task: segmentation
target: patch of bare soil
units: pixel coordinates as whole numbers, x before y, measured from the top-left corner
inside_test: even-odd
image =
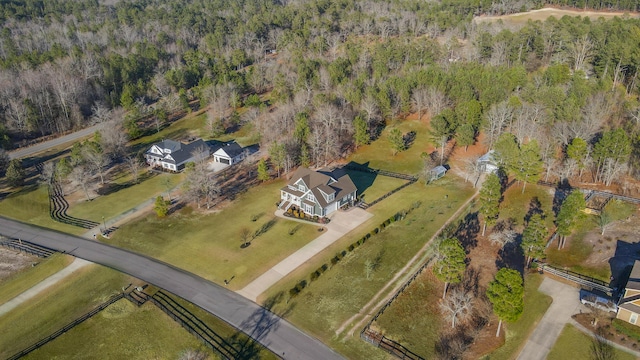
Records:
[[[37,261],[38,258],[34,256],[31,256],[0,247],[0,282],[6,279]]]
[[[585,260],[584,265],[588,267],[600,268],[610,266],[611,271],[614,281],[618,279],[623,282],[626,278],[629,267],[633,266],[635,260],[640,260],[640,217],[637,211],[627,219],[615,222],[606,230],[603,236],[598,228],[586,234],[583,241],[588,246],[592,246],[592,251],[588,258]]]

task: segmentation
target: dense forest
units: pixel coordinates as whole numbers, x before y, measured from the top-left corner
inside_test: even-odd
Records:
[[[360,1],[332,0],[287,1],[250,0],[229,2],[215,1],[136,0],[132,1],[3,0],[0,15],[0,145],[8,149],[26,139],[64,132],[94,123],[118,119],[131,138],[140,136],[140,118],[154,118],[156,124],[167,120],[167,115],[196,103],[208,109],[207,130],[214,136],[239,125],[252,126],[273,160],[286,169],[295,165],[324,164],[377,137],[384,126],[411,112],[430,113],[435,145],[455,139],[457,146],[472,145],[483,131],[485,144],[491,148],[503,132],[510,132],[521,146],[535,139],[547,176],[562,177],[590,174],[594,180],[610,183],[625,174],[635,174],[640,113],[638,71],[640,64],[640,19],[625,16],[611,20],[566,17],[511,26],[473,21],[475,15],[512,13],[552,5],[605,10],[640,10],[636,0],[531,1],[447,0],[429,2],[364,0]],[[624,149],[609,155],[603,140],[620,144]]]

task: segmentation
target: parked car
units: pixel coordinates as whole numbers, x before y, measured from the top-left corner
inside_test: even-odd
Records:
[[[587,305],[606,311],[610,312],[617,313],[617,306],[613,299],[600,295],[584,290],[580,290],[580,299],[581,303]]]

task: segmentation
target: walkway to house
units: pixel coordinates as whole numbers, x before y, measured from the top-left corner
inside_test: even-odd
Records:
[[[91,262],[81,259],[75,258],[73,262],[65,268],[49,277],[0,306],[0,316],[1,316],[9,312],[24,302],[29,300],[73,273],[91,263]]]
[[[373,215],[359,208],[352,208],[346,212],[340,211],[335,213],[332,217],[330,223],[326,225],[326,232],[277,264],[269,270],[257,278],[238,292],[242,296],[255,302],[258,296],[301,265],[332,244],[343,236],[363,223]],[[282,210],[277,210],[275,216],[284,217]]]

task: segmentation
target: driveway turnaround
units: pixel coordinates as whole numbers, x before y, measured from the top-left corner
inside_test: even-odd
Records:
[[[566,324],[570,322],[572,315],[577,313],[581,310],[588,311],[586,307],[580,303],[579,296],[579,289],[552,279],[545,277],[538,290],[553,297],[553,302],[529,338],[517,359],[520,360],[542,360],[546,359],[549,353]]]
[[[333,217],[330,223],[326,225],[326,232],[274,266],[269,270],[257,278],[242,289],[238,291],[239,294],[255,302],[258,296],[298,267],[329,246],[346,234],[357,227],[373,215],[360,208],[353,208],[346,212],[338,211]],[[282,211],[280,210],[275,214],[282,217]]]
[[[109,267],[128,274],[171,292],[200,307],[247,334],[280,357],[286,359],[316,359],[321,360],[342,359],[342,357],[318,340],[307,335],[277,315],[233,292],[195,275],[154,259],[102,243],[21,223],[0,217],[0,235],[11,238],[20,239],[61,251],[86,260]]]

